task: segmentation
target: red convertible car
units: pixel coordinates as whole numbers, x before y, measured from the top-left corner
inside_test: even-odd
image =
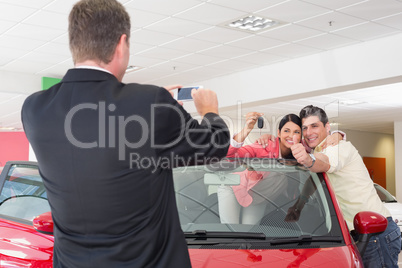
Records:
[[[353,241],[342,215],[331,186],[325,174],[312,173],[296,163],[279,159],[237,159],[223,161],[207,165],[175,168],[173,171],[177,205],[182,229],[186,238],[193,267],[335,267],[363,267],[361,258],[370,235],[384,231],[387,225],[386,219],[381,215],[371,212],[361,212],[355,216],[355,230],[360,234],[359,241]],[[8,162],[0,176],[1,195],[0,200],[0,267],[52,267],[53,241],[53,224],[45,190],[35,162]],[[297,220],[289,220],[289,212],[307,184],[314,186],[314,192],[309,196]],[[248,192],[243,190],[244,181],[252,178],[258,178],[258,182],[254,184]]]

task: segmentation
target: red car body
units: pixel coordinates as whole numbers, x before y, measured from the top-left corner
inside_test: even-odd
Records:
[[[351,240],[349,245],[343,247],[331,248],[296,249],[268,250],[243,250],[189,249],[192,266],[195,268],[202,267],[220,268],[225,267],[266,267],[267,263],[273,267],[298,267],[302,264],[308,267],[325,267],[329,268],[350,267],[360,267],[361,260],[358,252]],[[1,252],[0,266],[5,268],[26,267],[39,268],[52,267],[53,244],[54,240],[52,235],[42,234],[29,225],[0,219],[0,254]]]
[[[363,267],[360,255],[355,243],[352,239],[337,202],[333,202],[344,240],[344,245],[335,247],[299,248],[265,249],[206,249],[188,248],[193,268],[204,267],[218,268],[227,267],[235,268],[246,267],[323,267],[327,268],[350,267]],[[23,267],[37,268],[52,267],[53,246],[54,240],[53,236],[45,233],[52,230],[52,222],[50,213],[45,213],[32,220],[23,220],[10,216],[0,214],[0,267],[8,268]],[[380,217],[376,220],[372,220],[372,212],[364,212],[359,215],[358,227],[361,232],[372,233],[384,231],[386,225],[386,220]],[[28,162],[19,162],[15,163],[8,163],[4,169],[7,173],[11,165],[15,164],[32,165],[36,168],[36,163]],[[336,200],[333,190],[330,186],[327,177],[324,173],[324,178],[329,187],[329,192],[332,200]],[[4,184],[5,174],[1,174],[0,183]]]

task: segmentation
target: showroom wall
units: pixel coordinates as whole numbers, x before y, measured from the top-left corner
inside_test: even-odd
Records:
[[[362,157],[372,157],[385,158],[386,164],[386,179],[387,183],[386,188],[391,194],[396,195],[395,180],[395,152],[394,135],[368,132],[348,130],[344,130],[347,135],[347,140],[351,141],[352,143],[357,149]]]
[[[0,132],[0,167],[4,166],[7,161],[16,160],[22,160],[27,161],[29,158],[29,144],[24,132]]]

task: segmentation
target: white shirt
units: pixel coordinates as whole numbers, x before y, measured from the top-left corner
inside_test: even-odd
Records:
[[[82,65],[80,66],[75,66],[75,68],[80,69],[92,69],[106,72],[112,74],[111,72],[103,68],[95,66],[86,65]]]
[[[390,213],[385,207],[379,197],[374,187],[373,182],[362,159],[357,150],[349,141],[340,141],[338,145],[334,146],[329,146],[323,150],[321,150],[321,145],[324,141],[315,148],[314,152],[320,152],[325,154],[329,159],[330,168],[327,172],[330,182],[333,187],[336,197],[339,203],[344,217],[350,230],[354,230],[353,221],[354,217],[358,212],[365,211],[373,211],[381,214],[386,217],[392,216]]]

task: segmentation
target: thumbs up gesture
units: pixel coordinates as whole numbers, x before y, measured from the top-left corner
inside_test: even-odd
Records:
[[[291,148],[292,153],[295,158],[298,162],[299,163],[303,165],[309,166],[309,162],[311,161],[311,158],[306,151],[305,148],[302,143],[298,142],[295,134],[293,137],[293,141],[294,143]]]

